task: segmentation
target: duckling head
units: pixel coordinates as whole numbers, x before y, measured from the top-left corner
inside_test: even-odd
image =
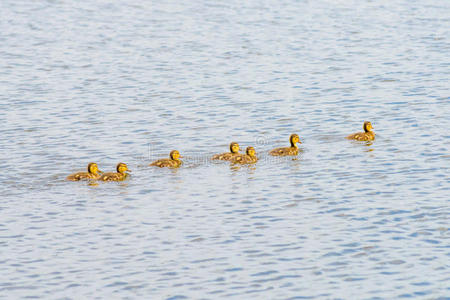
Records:
[[[371,122],[367,121],[365,121],[363,125],[363,128],[365,132],[368,132],[372,131],[373,128]]]
[[[97,175],[98,172],[102,173],[101,172],[100,170],[99,172],[98,165],[95,163],[89,163],[88,166],[88,173],[92,174]]]
[[[174,150],[170,152],[170,158],[173,160],[178,161],[182,156],[181,157],[179,151],[175,150]]]
[[[249,147],[246,148],[246,154],[252,157],[255,157],[256,156],[256,152],[254,148],[254,147],[249,146]]]
[[[117,167],[116,168],[117,172],[121,174],[124,174],[126,171],[131,172],[131,169],[130,171],[125,163],[118,163]]]
[[[233,153],[238,153],[239,151],[239,144],[235,142],[232,142],[230,145],[230,152]]]
[[[292,147],[297,147],[296,145],[297,143],[301,144],[301,142],[298,135],[296,134],[292,134],[290,137],[290,142]]]

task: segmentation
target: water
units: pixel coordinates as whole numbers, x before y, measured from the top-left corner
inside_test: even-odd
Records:
[[[407,298],[446,299],[450,296],[449,173],[450,116],[449,85],[449,3],[445,1],[191,1],[170,1],[127,4],[100,0],[83,1],[6,1],[0,2],[0,105],[2,162],[0,220],[0,297],[5,298],[37,298],[258,299],[380,299]],[[94,185],[64,181],[67,174],[83,170],[90,161],[96,161],[102,170],[111,172],[119,161],[127,163],[134,173],[129,181]],[[209,156],[226,151],[231,140],[256,147],[260,160],[255,166],[231,167],[226,163],[210,163]],[[304,143],[298,160],[267,157],[269,149],[287,144],[288,136],[296,131]],[[156,169],[147,166],[152,160],[167,156],[172,149],[179,149],[186,164],[178,170]],[[361,130],[364,120],[371,120],[378,138],[372,145],[344,140],[346,135]]]

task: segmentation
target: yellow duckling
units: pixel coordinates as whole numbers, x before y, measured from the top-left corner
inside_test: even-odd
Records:
[[[183,162],[178,158],[183,158],[180,155],[179,151],[175,150],[174,150],[170,152],[170,158],[162,159],[157,160],[150,164],[150,166],[165,167],[177,168],[180,167]]]
[[[270,151],[269,154],[273,156],[280,156],[297,155],[299,151],[299,149],[297,145],[297,143],[301,144],[301,142],[298,135],[296,134],[292,134],[289,139],[290,141],[291,147],[287,147],[277,148]]]
[[[348,136],[347,139],[351,139],[361,141],[373,141],[375,138],[375,134],[372,130],[373,128],[371,122],[367,121],[365,121],[363,125],[364,132],[359,132]]]
[[[102,172],[98,169],[98,165],[95,163],[89,163],[87,168],[88,172],[80,172],[69,175],[66,179],[72,181],[76,181],[88,179],[99,179],[101,175]]]
[[[121,181],[126,179],[129,175],[129,174],[125,172],[132,172],[130,171],[125,163],[119,163],[116,168],[117,172],[113,172],[105,173],[101,176],[99,180],[104,181]]]
[[[241,155],[239,152],[239,144],[235,142],[232,142],[229,147],[230,148],[230,152],[223,153],[221,154],[217,154],[212,157],[213,160],[225,160],[229,161],[233,159],[233,158]]]
[[[258,159],[256,156],[256,152],[254,148],[252,147],[247,147],[245,155],[241,155],[233,157],[231,161],[233,163],[246,164],[250,164],[255,163],[259,160]]]

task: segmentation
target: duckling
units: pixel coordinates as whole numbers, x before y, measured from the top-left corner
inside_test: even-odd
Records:
[[[69,175],[66,179],[71,181],[75,181],[91,179],[95,179],[95,180],[100,178],[102,171],[98,170],[98,165],[95,163],[89,163],[87,168],[88,172],[80,172]]]
[[[375,134],[372,130],[373,128],[371,122],[367,121],[365,121],[363,125],[364,132],[359,132],[348,136],[347,139],[351,139],[361,141],[373,141],[375,138]]]
[[[235,142],[232,142],[229,147],[230,148],[230,152],[223,153],[221,154],[217,154],[212,157],[212,160],[225,160],[229,161],[233,159],[235,157],[243,155],[239,153],[239,144]]]
[[[165,167],[177,168],[180,167],[183,162],[180,160],[178,159],[183,157],[179,155],[181,154],[178,152],[180,151],[174,150],[170,152],[170,158],[165,159],[161,159],[157,160],[150,164],[150,166]]]
[[[297,155],[299,151],[299,149],[297,145],[297,143],[301,144],[301,142],[298,135],[296,134],[292,134],[289,139],[291,146],[292,147],[287,147],[277,148],[270,151],[269,154],[273,156],[282,156]]]
[[[254,148],[252,147],[247,147],[245,155],[241,155],[233,157],[231,161],[233,163],[246,164],[250,164],[255,163],[259,160],[258,159],[256,156],[256,152]]]
[[[126,179],[129,175],[126,171],[131,172],[125,163],[118,163],[117,167],[116,168],[117,172],[104,173],[100,178],[99,180],[104,181],[121,181]]]

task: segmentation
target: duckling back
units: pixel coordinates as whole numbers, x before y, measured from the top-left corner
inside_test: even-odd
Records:
[[[360,132],[352,134],[348,136],[347,135],[347,139],[350,139],[360,141],[373,141],[375,138],[375,134],[371,131],[367,132]]]
[[[257,162],[258,160],[259,159],[255,156],[252,156],[248,155],[244,154],[246,155],[241,155],[233,157],[233,158],[231,161],[231,163],[246,164],[252,164]]]
[[[93,174],[86,172],[80,172],[69,175],[66,179],[66,180],[72,181],[76,181],[92,179],[96,179],[100,178],[100,174]]]
[[[181,166],[182,163],[181,160],[163,159],[159,159],[161,160],[154,161],[154,162],[149,165],[152,166],[156,166],[161,168],[164,167],[169,167],[176,168],[180,166]]]
[[[121,181],[125,180],[128,175],[129,174],[124,173],[124,174],[112,172],[108,172],[110,173],[105,173],[98,179],[101,181]]]
[[[242,154],[238,153],[237,153],[225,152],[227,153],[217,154],[212,157],[212,160],[222,160],[229,161],[236,157],[242,156]]]
[[[279,148],[276,148],[270,151],[269,154],[273,156],[281,156],[296,155],[299,153],[299,149],[296,147],[283,147]]]

